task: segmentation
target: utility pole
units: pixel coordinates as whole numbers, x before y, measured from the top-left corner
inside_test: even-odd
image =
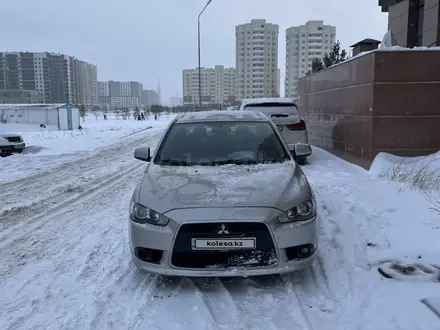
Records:
[[[158,104],[160,107],[161,103],[161,94],[160,83],[160,79],[161,78],[157,77],[158,83],[158,91],[157,89],[158,95]]]
[[[209,0],[198,16],[198,69],[199,89],[199,111],[203,110],[202,109],[202,92],[201,73],[201,53],[200,38],[201,40],[200,31],[200,18],[202,14],[208,6],[212,1],[213,0]]]

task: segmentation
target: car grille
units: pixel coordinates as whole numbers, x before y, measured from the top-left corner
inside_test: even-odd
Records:
[[[15,150],[15,147],[13,145],[10,145],[6,146],[0,146],[1,153],[2,152],[11,152]]]
[[[10,142],[21,142],[21,138],[19,137],[6,137],[6,139]]]
[[[277,256],[273,240],[268,228],[264,223],[244,222],[211,223],[185,224],[181,226],[175,240],[172,255],[171,262],[173,266],[181,268],[212,269],[221,269],[237,267],[243,267],[250,268],[270,266],[277,263]],[[194,238],[214,239],[237,238],[248,238],[250,237],[255,238],[256,242],[255,249],[249,250],[223,250],[225,251],[211,250],[207,251],[193,250],[191,243]],[[222,225],[226,225],[228,234],[218,233]]]

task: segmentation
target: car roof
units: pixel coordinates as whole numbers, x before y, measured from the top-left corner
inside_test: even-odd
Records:
[[[211,122],[216,121],[220,122],[225,121],[269,121],[270,119],[265,115],[257,111],[253,112],[235,111],[228,110],[228,111],[215,110],[213,111],[187,112],[179,114],[175,119],[174,123],[204,122]]]
[[[291,98],[255,98],[251,99],[245,99],[242,101],[241,108],[243,108],[248,105],[256,105],[266,103],[290,103],[296,104],[294,100]]]

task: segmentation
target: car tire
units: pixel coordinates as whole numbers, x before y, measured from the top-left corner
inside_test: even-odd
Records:
[[[305,157],[299,157],[301,158],[297,158],[296,161],[299,165],[306,165],[307,163],[307,158]]]

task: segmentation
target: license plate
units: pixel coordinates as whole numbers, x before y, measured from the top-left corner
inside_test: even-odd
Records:
[[[239,238],[235,239],[192,239],[192,250],[229,250],[250,249],[255,249],[256,245],[256,238]]]
[[[13,146],[16,148],[14,149],[19,149],[23,146],[17,145]]]
[[[279,131],[283,131],[283,126],[280,125],[276,126],[278,127]]]

